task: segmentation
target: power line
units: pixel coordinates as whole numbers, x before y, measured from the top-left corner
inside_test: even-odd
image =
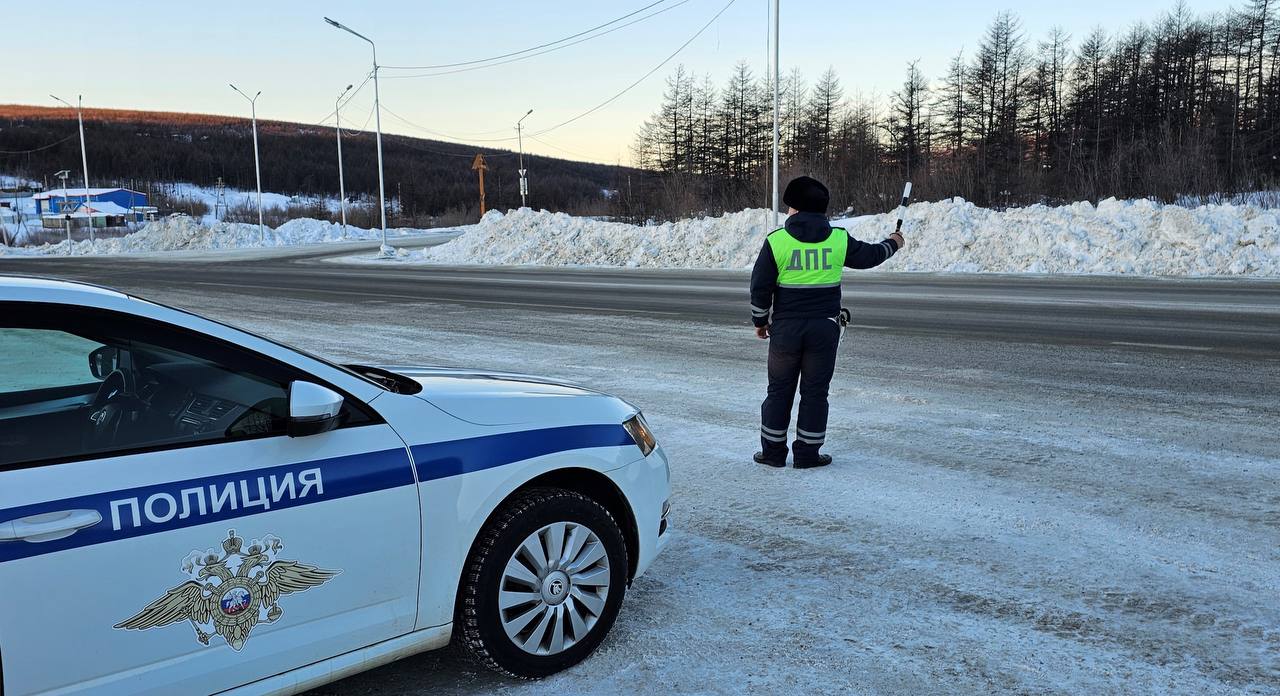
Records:
[[[560,123],[532,134],[531,137],[545,134],[570,124],[599,110],[621,97],[666,65],[701,35],[729,9],[737,0],[730,0],[720,10],[689,39],[660,63],[621,91],[603,102],[580,114]]]
[[[671,10],[690,2],[690,0],[680,0],[674,4],[667,6],[647,15],[595,35],[582,38],[570,43],[550,48],[533,53],[503,60],[499,60],[495,57],[486,61],[476,61],[484,64],[444,71],[423,73],[411,75],[397,75],[389,76],[385,79],[411,79],[442,76],[495,67],[524,60],[573,46],[593,39],[598,38],[641,22]],[[498,62],[486,62],[495,60]]]
[[[336,115],[338,110],[350,103],[368,83],[372,80],[373,76],[372,72],[369,72],[361,83],[344,99],[332,110],[320,119],[314,122],[314,125],[321,126],[326,126],[328,120]]]
[[[600,25],[557,40],[529,48],[488,58],[447,64],[412,66],[381,66],[386,69],[395,70],[432,70],[472,65],[489,62],[527,53],[558,44],[593,32],[628,18],[669,0],[658,0],[639,9]]]
[[[28,150],[18,151],[0,151],[0,155],[18,155],[34,153],[55,147],[76,137],[76,135],[72,135],[50,144]]]
[[[543,145],[572,156],[584,159],[589,159],[586,155],[567,149],[537,137],[530,135],[529,138]]]
[[[413,139],[400,143],[412,149],[413,149],[438,155],[452,157],[471,159],[475,157],[475,153],[453,153],[442,151],[419,145]],[[517,154],[513,152],[500,152],[484,152],[485,158],[513,157]],[[482,149],[492,149],[490,148],[479,148]]]
[[[738,0],[730,0],[686,41],[657,65],[619,92],[588,110],[548,128],[528,134],[532,137],[546,134],[577,121],[607,106],[621,97],[658,71],[673,59],[698,38],[728,10]],[[426,128],[403,117],[390,110],[384,104],[383,109],[395,118],[409,126],[437,137],[453,140],[475,142],[508,142],[516,140],[515,136],[496,138],[460,138]]]
[[[399,121],[415,129],[431,135],[449,140],[463,141],[464,144],[468,141],[475,143],[480,142],[506,142],[518,140],[516,136],[512,136],[499,138],[486,138],[482,139],[468,138],[462,138],[432,130],[413,122],[391,110],[384,104],[381,109]]]

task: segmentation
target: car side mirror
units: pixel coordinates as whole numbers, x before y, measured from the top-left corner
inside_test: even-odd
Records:
[[[303,381],[295,381],[290,384],[288,403],[289,410],[288,435],[292,437],[301,437],[319,434],[339,427],[341,410],[344,401],[343,396],[325,386]]]
[[[115,370],[119,360],[119,349],[111,346],[104,346],[91,351],[88,356],[90,373],[96,378],[100,380],[105,379],[111,372]]]

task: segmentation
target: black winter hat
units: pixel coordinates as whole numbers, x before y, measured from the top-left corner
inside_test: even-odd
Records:
[[[801,176],[791,180],[786,187],[782,198],[785,204],[801,212],[808,212],[825,214],[828,210],[830,195],[827,187],[817,180],[807,176]]]

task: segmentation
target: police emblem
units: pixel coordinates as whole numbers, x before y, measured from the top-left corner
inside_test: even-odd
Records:
[[[281,617],[283,612],[278,603],[282,595],[304,591],[322,584],[342,572],[276,558],[283,545],[279,538],[269,534],[244,548],[244,541],[231,529],[222,544],[222,553],[212,550],[191,552],[184,560],[182,569],[191,579],[172,589],[134,616],[116,625],[116,629],[146,630],[187,620],[191,624],[200,643],[207,645],[214,634],[219,635],[236,651],[241,650],[253,628],[260,623],[273,623]]]

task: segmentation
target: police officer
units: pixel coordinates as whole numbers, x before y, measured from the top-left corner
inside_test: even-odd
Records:
[[[831,456],[818,453],[825,441],[828,416],[828,392],[835,365],[840,331],[841,277],[843,268],[868,269],[887,261],[905,242],[897,231],[880,243],[870,244],[853,239],[844,229],[831,227],[826,215],[829,203],[829,190],[819,181],[804,175],[789,182],[782,199],[790,208],[785,227],[768,235],[753,269],[750,289],[752,318],[757,337],[770,340],[768,359],[768,394],[761,407],[761,451],[754,455],[755,462],[781,468],[786,465],[790,416],[798,383],[801,398],[794,444],[791,449],[796,469],[824,466],[831,463]]]

